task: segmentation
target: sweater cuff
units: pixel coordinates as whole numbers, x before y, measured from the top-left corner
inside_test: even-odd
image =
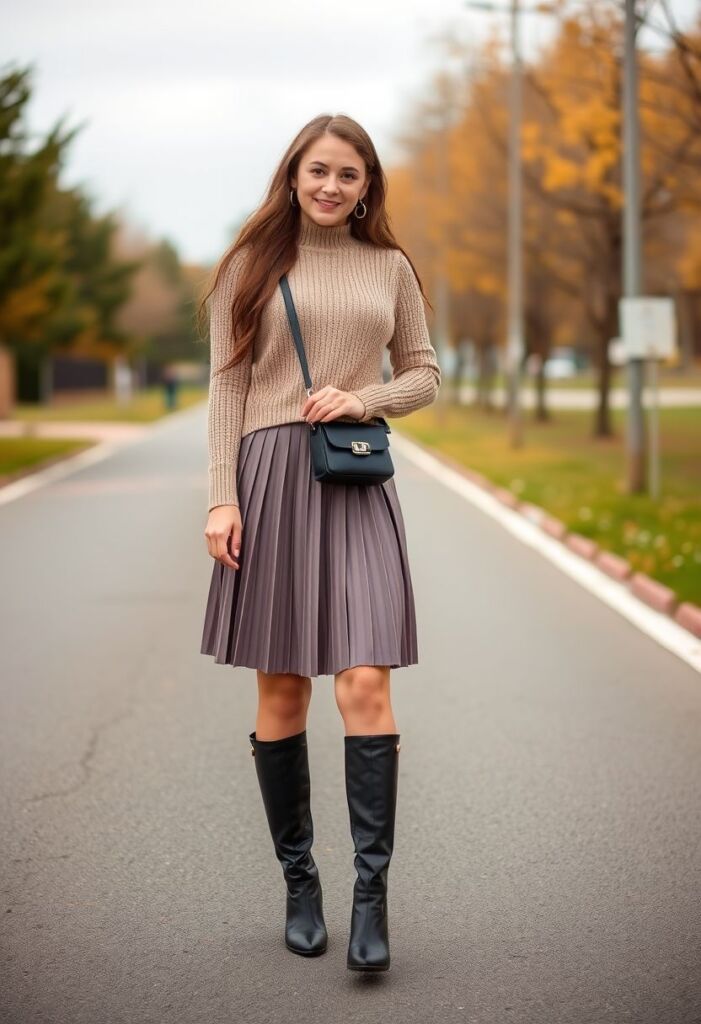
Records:
[[[382,409],[386,394],[383,384],[372,384],[350,392],[361,400],[365,406],[365,413],[361,418],[360,422],[366,422],[374,417],[383,416]]]
[[[209,466],[209,488],[208,511],[218,505],[228,504],[239,505],[234,469],[230,464]]]

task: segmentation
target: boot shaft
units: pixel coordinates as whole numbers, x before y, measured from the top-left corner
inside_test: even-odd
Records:
[[[388,869],[393,850],[398,776],[399,734],[377,734],[364,736],[345,736],[346,787],[351,829],[355,850],[354,862],[357,873],[354,889],[347,963],[349,969],[357,971],[387,971],[390,965],[389,934],[387,904]]]
[[[364,736],[348,736],[344,737],[345,749],[346,793],[349,811],[350,826],[355,848],[355,865],[358,876],[356,886],[385,888],[389,862],[393,854],[398,780],[399,734],[373,734]]]
[[[313,823],[310,804],[311,792],[306,730],[280,740],[262,741],[257,739],[255,732],[249,734],[261,794],[276,855],[281,863],[288,883],[293,886],[295,882],[308,880],[311,875],[316,875],[316,869],[310,851],[313,841]]]

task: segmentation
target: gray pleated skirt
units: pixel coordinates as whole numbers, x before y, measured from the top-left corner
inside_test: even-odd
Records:
[[[213,656],[216,663],[257,668],[269,673],[292,673],[311,677],[335,673],[355,665],[382,665],[394,668],[418,663],[416,616],[403,518],[393,478],[380,485],[340,485],[315,481],[311,467],[308,424],[302,420],[255,430],[242,437],[237,468],[237,483],[243,530],[238,571],[215,560],[205,610],[201,653]]]

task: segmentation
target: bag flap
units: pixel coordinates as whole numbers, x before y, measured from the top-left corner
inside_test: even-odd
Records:
[[[320,422],[316,424],[317,428],[321,428],[330,444],[337,448],[345,449],[352,453],[352,441],[358,441],[369,442],[372,451],[381,451],[389,448],[389,440],[384,426],[380,424],[341,422],[336,423],[330,421],[324,423]]]

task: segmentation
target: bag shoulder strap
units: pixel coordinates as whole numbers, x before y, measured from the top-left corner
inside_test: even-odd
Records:
[[[286,275],[283,274],[280,280],[280,287],[282,291],[288,317],[292,331],[295,345],[301,366],[305,384],[308,390],[312,388],[312,384],[303,343],[301,332],[297,315],[289,285]]]

